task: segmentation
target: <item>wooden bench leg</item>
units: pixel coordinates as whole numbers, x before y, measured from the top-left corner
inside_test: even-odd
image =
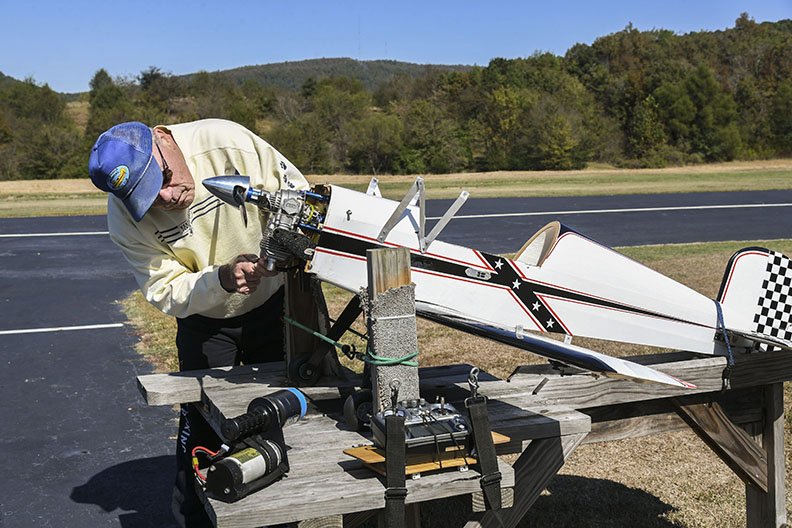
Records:
[[[342,515],[333,515],[331,516],[304,520],[297,523],[297,528],[343,528],[344,524]]]
[[[785,483],[784,430],[783,383],[776,383],[766,387],[764,391],[764,418],[762,426],[757,438],[761,437],[761,443],[767,455],[767,493],[750,484],[746,485],[746,527],[751,528],[779,528],[787,526]]]
[[[763,491],[768,491],[768,467],[767,454],[746,431],[738,427],[731,421],[717,402],[694,404],[683,404],[678,401],[674,401],[678,414],[704,442],[739,477],[745,482]]]
[[[507,528],[516,526],[539,496],[551,479],[563,465],[565,461],[581,443],[588,433],[578,433],[564,436],[539,439],[531,441],[528,447],[513,465],[515,472],[514,503],[512,507],[503,509],[498,512],[489,511],[468,522],[464,528],[493,527],[502,527]]]
[[[482,492],[479,491],[472,494],[472,513],[481,513],[486,511],[486,503]],[[509,508],[513,506],[514,500],[514,487],[501,487],[501,499],[503,508]]]

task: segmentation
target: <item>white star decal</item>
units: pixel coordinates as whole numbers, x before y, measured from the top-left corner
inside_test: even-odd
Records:
[[[513,289],[518,290],[521,284],[518,279],[515,279],[515,280],[512,285]]]
[[[552,328],[554,324],[554,321],[552,320],[548,320],[546,324],[548,329]]]
[[[495,262],[495,268],[498,269],[502,269],[500,268],[504,265],[503,264],[502,260],[499,260]]]
[[[533,311],[538,311],[540,308],[540,304],[537,300],[532,306]]]

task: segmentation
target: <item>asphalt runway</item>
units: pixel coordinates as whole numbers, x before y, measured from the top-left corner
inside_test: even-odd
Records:
[[[52,526],[82,528],[87,526],[172,527],[169,504],[174,465],[171,456],[176,428],[175,412],[169,408],[146,407],[136,388],[135,376],[152,371],[134,352],[135,336],[122,323],[124,318],[115,302],[137,288],[125,261],[105,233],[55,237],[54,233],[100,233],[106,231],[104,216],[0,219],[0,379],[0,415],[4,478],[0,484],[0,526],[7,528]],[[541,226],[555,218],[608,246],[722,240],[792,238],[792,191],[769,192],[514,199],[470,199],[439,238],[496,253],[516,251]],[[703,206],[732,206],[724,208],[585,213],[579,211],[649,208],[688,208]],[[428,201],[428,216],[440,216],[452,201]],[[78,326],[109,325],[91,329],[19,333],[24,330]],[[491,218],[463,217],[490,214],[531,214]],[[8,236],[39,234],[46,236]]]
[[[0,238],[0,356],[3,366],[0,377],[0,417],[3,432],[0,436],[4,478],[0,482],[0,527],[83,527],[96,526],[146,527],[175,526],[170,513],[170,496],[175,466],[171,456],[176,415],[168,408],[146,407],[136,388],[135,375],[152,372],[150,366],[133,351],[136,339],[128,327],[52,332],[5,334],[1,332],[39,328],[122,323],[125,319],[115,302],[137,287],[123,259],[107,236]],[[29,233],[106,229],[104,219],[48,218],[0,221],[0,232]]]
[[[733,192],[581,197],[470,199],[465,203],[454,220],[445,229],[438,239],[452,243],[471,246],[491,253],[510,253],[518,251],[535,232],[550,221],[557,220],[592,239],[609,246],[618,246],[736,240],[766,240],[792,237],[792,191]],[[440,217],[454,200],[427,201],[427,216]],[[531,215],[487,218],[465,218],[463,217],[491,214],[526,214]],[[623,210],[663,208],[667,210],[623,211]],[[613,212],[584,212],[605,210]]]

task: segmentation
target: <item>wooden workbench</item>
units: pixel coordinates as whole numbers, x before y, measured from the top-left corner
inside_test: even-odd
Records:
[[[602,378],[572,371],[560,372],[546,365],[519,368],[508,382],[482,375],[480,392],[488,396],[492,429],[513,439],[499,449],[499,453],[522,453],[512,467],[501,463],[505,501],[510,507],[498,514],[504,526],[515,526],[568,457],[582,443],[609,441],[691,427],[746,484],[748,527],[780,527],[786,523],[783,444],[783,382],[792,379],[792,352],[774,352],[740,355],[731,377],[731,390],[721,391],[721,374],[726,364],[725,358],[676,353],[632,358],[697,385],[693,390]],[[384,505],[384,487],[380,478],[341,451],[371,441],[338,422],[339,403],[354,386],[353,382],[326,384],[304,389],[312,404],[306,419],[284,429],[291,467],[288,477],[232,505],[208,499],[207,508],[219,527],[250,527],[288,522],[334,526],[354,526]],[[241,415],[252,399],[288,385],[281,363],[174,374],[157,374],[138,377],[140,390],[150,405],[168,405],[190,402],[197,405],[215,428],[222,417]],[[477,473],[451,470],[408,481],[407,503],[415,513],[417,503],[450,496],[473,494],[474,512],[481,503]],[[467,394],[468,365],[421,369],[421,394],[429,400],[441,393],[451,402],[460,402]],[[472,517],[466,526],[498,526],[499,522],[491,512],[479,512]]]

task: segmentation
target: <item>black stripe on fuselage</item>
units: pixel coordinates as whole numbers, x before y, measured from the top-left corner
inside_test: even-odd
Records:
[[[536,294],[554,296],[570,301],[575,301],[600,307],[623,311],[630,313],[686,323],[690,322],[655,312],[567,290],[554,286],[523,279],[512,266],[510,260],[502,257],[482,252],[477,252],[494,271],[488,271],[490,278],[485,279],[465,274],[470,267],[425,254],[411,252],[411,266],[416,269],[440,273],[469,281],[497,285],[510,290],[519,300],[525,310],[530,311],[532,316],[541,324],[546,332],[567,333],[558,320]],[[387,248],[392,246],[364,240],[350,236],[324,230],[321,234],[317,248],[322,248],[365,258],[367,249]],[[499,260],[501,265],[496,265]]]

